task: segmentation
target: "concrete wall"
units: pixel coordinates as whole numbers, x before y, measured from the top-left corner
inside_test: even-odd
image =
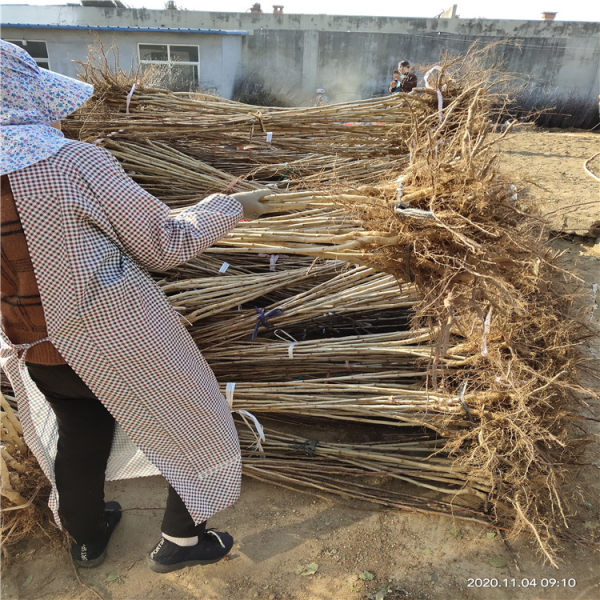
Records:
[[[316,87],[325,87],[332,99],[343,100],[384,92],[392,69],[399,59],[408,59],[415,65],[430,65],[438,60],[441,52],[447,51],[454,55],[463,54],[474,41],[485,42],[507,40],[497,51],[509,71],[520,73],[530,80],[530,90],[541,99],[566,99],[575,96],[595,107],[600,89],[600,22],[523,21],[467,19],[431,19],[318,15],[284,15],[186,11],[79,7],[75,6],[37,7],[7,5],[2,7],[2,23],[50,23],[70,25],[199,28],[246,30],[250,33],[243,39],[242,72],[251,77],[259,77],[275,92],[305,101],[312,96]],[[217,59],[205,68],[214,73],[221,67],[227,69],[229,60]],[[422,77],[423,68],[417,68],[417,76]],[[227,56],[224,43],[222,56]]]
[[[73,6],[50,6],[0,5],[2,22],[41,23],[50,23],[70,25],[129,25],[143,27],[170,27],[191,28],[198,27],[229,30],[245,30],[270,29],[419,34],[429,31],[467,35],[485,35],[499,37],[541,37],[600,36],[600,22],[588,22],[500,20],[474,19],[450,19],[325,15],[286,14],[282,15],[221,12],[104,8]]]
[[[244,41],[243,65],[246,72],[260,73],[267,86],[281,97],[306,101],[318,86],[325,88],[331,100],[342,101],[385,93],[393,69],[400,59],[408,59],[415,68],[420,84],[426,67],[437,61],[442,53],[447,52],[453,55],[463,55],[474,42],[485,43],[499,41],[494,36],[426,33],[419,34],[359,32],[349,33],[336,31],[261,29]],[[528,88],[540,98],[547,97],[550,103],[575,96],[596,110],[600,81],[600,35],[574,38],[550,37],[522,37],[515,43],[501,44],[496,50],[496,56],[509,72],[522,74],[522,80],[528,82]]]

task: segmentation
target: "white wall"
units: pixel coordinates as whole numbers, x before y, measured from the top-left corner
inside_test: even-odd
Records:
[[[190,34],[143,32],[118,32],[2,27],[2,39],[46,41],[51,70],[74,77],[82,70],[77,61],[85,61],[91,46],[99,48],[100,44],[107,50],[107,54],[112,57],[111,47],[118,47],[118,61],[120,68],[126,72],[137,69],[138,63],[137,43],[152,43],[198,45],[200,65],[199,74],[200,86],[227,98],[231,97],[235,80],[241,68],[241,36],[227,36],[207,34]]]

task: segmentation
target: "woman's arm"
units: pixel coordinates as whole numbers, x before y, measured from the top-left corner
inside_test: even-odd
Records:
[[[86,178],[125,250],[136,262],[151,270],[166,270],[192,258],[214,244],[231,230],[243,216],[242,204],[230,196],[219,194],[211,195],[172,218],[167,205],[144,190],[126,175],[116,158],[102,148],[92,147],[94,151],[94,164],[90,171],[91,175]]]

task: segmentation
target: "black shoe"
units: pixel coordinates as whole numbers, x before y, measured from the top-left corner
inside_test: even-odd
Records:
[[[71,546],[71,555],[75,564],[84,568],[89,568],[98,566],[104,561],[106,554],[106,548],[109,540],[116,526],[121,519],[121,507],[118,502],[112,501],[105,504],[106,529],[99,539],[85,543],[80,544],[74,543]]]
[[[233,545],[233,537],[225,532],[219,532],[210,529],[199,535],[199,542],[193,546],[183,547],[162,538],[147,557],[147,563],[154,572],[161,573],[166,573],[190,566],[215,563],[222,559],[231,549]]]

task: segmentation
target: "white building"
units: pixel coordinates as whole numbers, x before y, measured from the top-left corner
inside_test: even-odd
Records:
[[[119,1],[104,0],[82,1],[80,5],[55,6],[5,5],[1,6],[1,37],[26,49],[40,66],[73,77],[81,70],[79,62],[85,62],[90,48],[98,50],[102,47],[111,62],[116,57],[119,67],[126,72],[153,68],[156,84],[179,91],[206,90],[230,99],[241,65],[242,39],[248,32],[240,30],[222,30],[191,27],[187,28],[163,26],[160,22],[160,14],[171,12],[128,9]],[[98,24],[98,15],[105,8],[104,23]],[[159,19],[153,14],[151,20],[145,13],[158,13]],[[148,22],[147,26],[140,26],[140,22]]]

